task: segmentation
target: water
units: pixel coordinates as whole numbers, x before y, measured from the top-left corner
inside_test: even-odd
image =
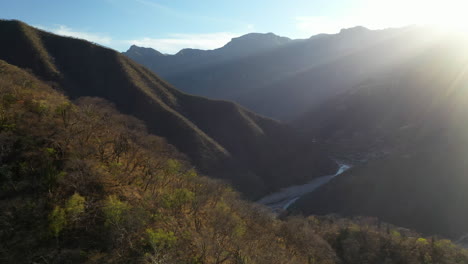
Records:
[[[269,207],[274,211],[280,211],[285,210],[297,201],[301,197],[306,194],[310,193],[327,183],[334,178],[352,167],[346,164],[340,164],[339,168],[335,174],[331,175],[324,176],[316,178],[306,184],[300,185],[291,186],[283,189],[275,193],[268,195],[257,201],[257,202],[265,205]]]

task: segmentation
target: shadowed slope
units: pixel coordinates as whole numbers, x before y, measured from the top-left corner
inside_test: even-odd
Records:
[[[151,132],[166,138],[181,151],[189,156],[196,166],[203,172],[229,180],[250,196],[256,196],[276,188],[326,173],[336,167],[331,160],[318,154],[318,149],[313,147],[289,160],[282,160],[284,152],[279,150],[291,148],[301,144],[287,127],[249,112],[230,102],[214,101],[185,94],[177,90],[154,74],[115,51],[92,44],[86,41],[58,36],[31,28],[21,22],[13,21],[1,21],[0,26],[1,35],[10,36],[0,44],[0,57],[12,64],[29,69],[45,80],[60,83],[67,95],[76,98],[82,96],[95,96],[102,97],[114,103],[121,112],[134,115],[146,123]],[[301,157],[299,162],[312,165],[304,167],[295,167],[297,156]],[[57,69],[58,74],[48,74],[48,69]],[[281,159],[282,164],[277,164],[280,169],[270,166]],[[31,61],[23,54],[32,54]],[[286,169],[292,176],[282,174]],[[37,54],[45,54],[38,58]],[[32,63],[36,60],[42,63]]]
[[[361,77],[362,73],[369,69],[373,70],[376,65],[387,62],[392,53],[398,53],[403,44],[410,44],[411,28],[393,29],[374,31],[361,27],[343,29],[340,33],[331,35],[323,34],[303,40],[295,40],[270,48],[258,49],[252,53],[247,45],[243,50],[248,56],[230,59],[211,66],[207,57],[199,56],[190,63],[192,68],[177,72],[170,71],[153,65],[158,64],[165,65],[164,61],[176,61],[176,56],[141,56],[135,59],[145,65],[171,82],[182,90],[197,95],[233,100],[250,109],[261,114],[281,119],[294,118],[314,105],[354,85],[355,81]],[[389,41],[384,51],[375,49],[375,57],[358,58],[354,60],[350,55]],[[393,38],[404,39],[393,48]],[[133,58],[130,51],[124,54]],[[343,65],[341,61],[349,62]]]
[[[121,114],[108,102],[99,98],[81,98],[74,103],[56,90],[26,71],[0,60],[0,242],[0,260],[1,264],[34,263],[212,263],[238,264],[246,261],[262,264],[291,263],[323,263],[336,264],[387,263],[427,264],[427,258],[438,264],[467,263],[468,252],[448,241],[431,238],[431,242],[410,231],[402,231],[395,226],[379,223],[372,219],[359,219],[351,220],[328,217],[293,218],[285,221],[273,217],[265,208],[240,200],[238,193],[226,185],[199,175],[189,167],[185,158],[163,139],[148,133],[143,123],[135,118]]]
[[[466,119],[468,112],[468,64],[467,39],[459,38],[447,35],[414,57],[393,68],[386,76],[370,80],[353,90],[331,100],[325,105],[306,115],[297,126],[302,127],[306,136],[315,138],[341,153],[346,152],[354,155],[364,153],[368,156],[382,156],[351,170],[333,181],[322,189],[298,201],[297,208],[306,213],[325,213],[336,212],[348,215],[371,215],[380,217],[386,221],[428,233],[435,233],[453,237],[458,237],[468,232],[468,217],[466,206],[468,183],[466,158],[468,154],[468,134]]]

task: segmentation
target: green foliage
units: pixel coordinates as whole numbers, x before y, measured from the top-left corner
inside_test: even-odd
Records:
[[[44,150],[47,155],[52,156],[56,153],[56,150],[53,148],[45,148]]]
[[[183,174],[184,177],[188,179],[186,180],[192,180],[198,176],[198,172],[197,174],[196,170],[192,169]]]
[[[52,233],[55,237],[58,237],[61,231],[65,228],[67,224],[66,213],[64,209],[57,205],[49,215],[48,220],[49,218],[49,228]]]
[[[166,161],[165,172],[168,174],[176,174],[180,173],[182,168],[182,164],[178,161],[174,159],[170,159]]]
[[[62,230],[67,227],[67,224],[76,220],[80,214],[84,213],[85,207],[85,198],[76,193],[70,197],[65,204],[65,209],[59,206],[55,206],[53,210],[49,214],[48,218],[49,222],[49,229],[55,237],[58,237]]]
[[[120,227],[124,222],[128,216],[127,213],[131,206],[126,202],[118,200],[120,199],[115,195],[111,195],[104,201],[104,205],[102,209],[105,219],[105,226],[111,226]]]
[[[69,102],[65,102],[56,107],[55,111],[61,118],[64,126],[67,127],[69,124],[71,117],[71,115],[73,108],[72,104]]]
[[[179,209],[183,207],[185,205],[193,201],[195,197],[195,194],[191,191],[187,189],[183,188],[179,188],[174,190],[173,191],[173,192],[166,194],[162,197],[162,205],[164,208],[171,209]]]
[[[77,192],[70,197],[66,203],[65,208],[64,208],[67,215],[68,219],[75,220],[85,211],[85,204],[86,200],[85,197],[80,196]]]
[[[419,238],[415,241],[419,244],[422,245],[427,245],[429,244],[427,240],[428,239],[423,238]]]
[[[150,228],[149,227],[146,231],[147,241],[150,246],[156,251],[166,250],[171,248],[175,246],[177,239],[173,232],[169,231],[165,231],[161,229],[158,229],[154,230]]]
[[[24,104],[27,110],[31,112],[40,115],[44,115],[48,113],[49,107],[44,101],[32,100],[26,100]]]
[[[395,238],[396,239],[400,239],[401,237],[400,231],[399,233],[397,230],[392,230],[391,232],[391,236]]]

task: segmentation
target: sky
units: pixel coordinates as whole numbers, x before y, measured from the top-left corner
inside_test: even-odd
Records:
[[[265,33],[269,32],[292,38],[307,38],[318,33],[337,33],[341,29],[360,25],[373,29],[439,22],[455,25],[468,25],[464,12],[468,7],[467,0],[287,0],[105,0],[0,0],[0,19],[18,19],[31,25],[57,34],[85,39],[123,52],[133,44],[145,47],[151,47],[164,53],[173,54],[184,48],[212,49],[221,47],[234,37],[253,32]]]

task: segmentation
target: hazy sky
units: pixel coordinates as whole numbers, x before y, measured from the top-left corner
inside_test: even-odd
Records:
[[[79,37],[122,51],[126,50],[132,44],[153,48],[166,53],[174,53],[185,47],[211,49],[222,46],[232,38],[251,32],[270,32],[292,38],[306,38],[319,33],[336,33],[342,28],[361,25],[374,29],[446,20],[457,23],[464,18],[468,0],[447,0],[443,1],[433,0],[0,0],[0,18],[21,20],[29,24],[58,34]]]

